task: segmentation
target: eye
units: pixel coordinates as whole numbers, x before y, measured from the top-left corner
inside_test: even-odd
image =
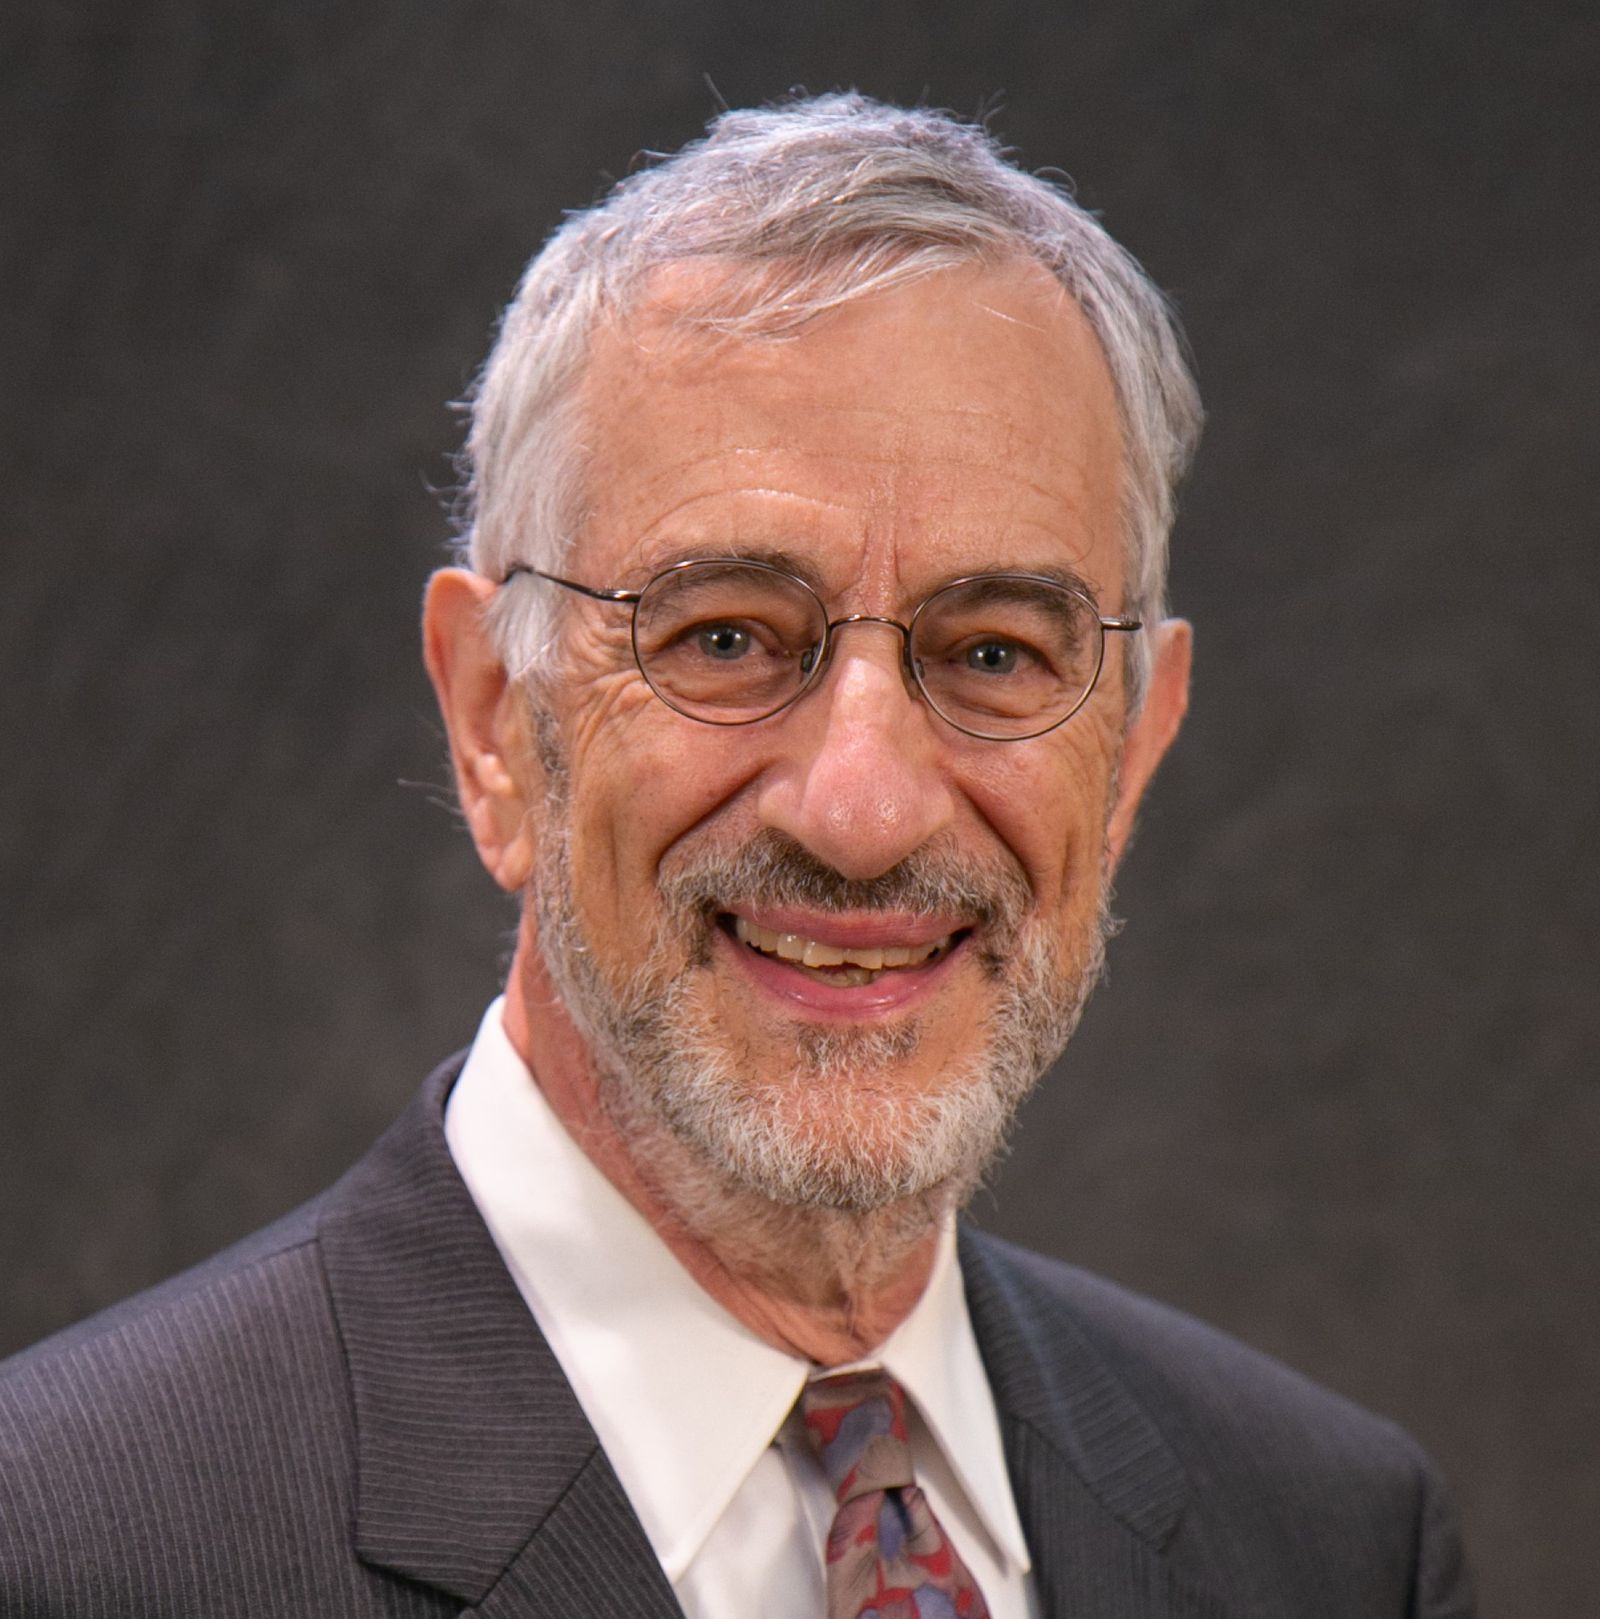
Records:
[[[1015,673],[1021,653],[1016,643],[1007,641],[987,640],[973,643],[965,651],[964,662],[967,667],[979,673],[1001,675]]]
[[[734,661],[744,657],[750,651],[751,637],[748,630],[731,623],[703,625],[695,633],[695,642],[700,652],[711,658],[722,661]]]

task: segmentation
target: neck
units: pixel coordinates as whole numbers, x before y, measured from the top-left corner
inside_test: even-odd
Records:
[[[758,1337],[774,1346],[828,1368],[859,1359],[874,1351],[912,1310],[928,1284],[949,1199],[940,1192],[866,1212],[781,1206],[715,1178],[668,1129],[651,1120],[630,1120],[622,1127],[603,1102],[593,1060],[544,973],[519,950],[506,990],[505,1024],[508,1036],[571,1137],[647,1221],[703,1289]]]

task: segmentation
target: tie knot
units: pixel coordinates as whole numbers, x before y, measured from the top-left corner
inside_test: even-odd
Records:
[[[848,1373],[809,1382],[801,1395],[800,1408],[806,1432],[841,1505],[867,1492],[906,1487],[913,1482],[905,1414],[905,1395],[900,1386],[884,1372],[875,1370]]]

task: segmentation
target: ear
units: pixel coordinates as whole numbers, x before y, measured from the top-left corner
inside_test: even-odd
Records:
[[[540,800],[538,772],[528,740],[525,698],[510,681],[489,634],[483,615],[497,587],[490,579],[461,568],[446,568],[433,573],[426,590],[423,619],[424,658],[447,730],[460,804],[483,864],[498,884],[509,893],[522,889],[531,869],[536,832],[530,812]]]
[[[1175,736],[1187,710],[1192,651],[1192,629],[1187,621],[1169,618],[1152,630],[1156,650],[1142,706],[1125,733],[1121,757],[1117,799],[1108,824],[1107,839],[1112,869],[1120,862],[1133,832],[1138,806],[1161,760]]]

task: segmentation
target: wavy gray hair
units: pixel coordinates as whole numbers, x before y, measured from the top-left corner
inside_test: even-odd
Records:
[[[463,561],[496,580],[518,563],[558,571],[582,525],[586,455],[576,397],[591,333],[599,322],[625,313],[652,268],[693,258],[719,259],[760,273],[731,278],[684,318],[737,338],[782,335],[827,311],[950,265],[1025,255],[1041,263],[1074,298],[1098,334],[1118,396],[1125,444],[1126,610],[1153,622],[1164,610],[1167,546],[1178,486],[1198,440],[1202,411],[1175,316],[1133,258],[1059,185],[1014,167],[988,131],[932,109],[898,109],[852,92],[724,113],[677,155],[625,178],[596,206],[569,216],[527,268],[473,394],[465,455]],[[499,591],[489,614],[502,659],[518,676],[533,672],[550,644],[550,591]],[[1130,685],[1136,702],[1148,675],[1149,637],[1132,636]]]

